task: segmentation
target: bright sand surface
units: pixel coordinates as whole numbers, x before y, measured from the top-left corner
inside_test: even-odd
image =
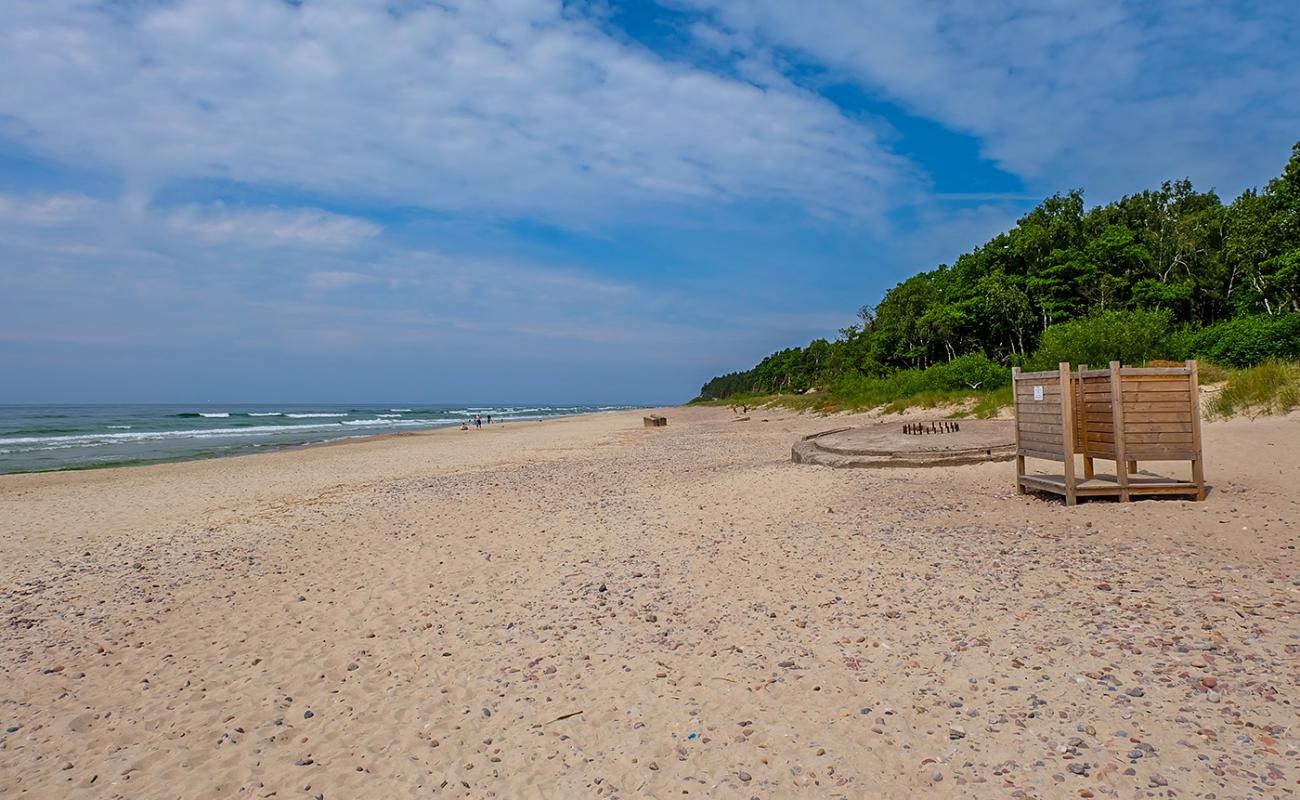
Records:
[[[737,423],[726,409],[667,409],[668,428],[643,429],[640,411],[413,435],[240,458],[122,469],[0,478],[0,796],[56,798],[753,797],[1293,797],[1297,791],[1300,684],[1300,421],[1296,417],[1207,424],[1204,438],[1212,493],[1207,501],[1088,502],[1068,509],[1055,499],[1014,494],[1011,463],[924,470],[833,470],[788,462],[797,436],[847,422],[762,410]]]

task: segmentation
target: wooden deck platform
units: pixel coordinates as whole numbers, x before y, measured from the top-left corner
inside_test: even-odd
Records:
[[[1115,475],[1100,474],[1076,483],[1074,493],[1078,496],[1127,498],[1123,496],[1126,492],[1128,496],[1159,495],[1189,496],[1195,499],[1201,499],[1202,488],[1193,482],[1158,476],[1146,476],[1132,475],[1127,477],[1128,487],[1122,487]],[[1065,476],[1060,474],[1027,474],[1019,477],[1019,485],[1027,490],[1047,492],[1065,496],[1067,481]]]

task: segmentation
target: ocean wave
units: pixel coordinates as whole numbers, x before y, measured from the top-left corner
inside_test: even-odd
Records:
[[[408,408],[390,408],[389,411],[393,412],[404,413],[412,411],[412,409]]]
[[[228,418],[231,414],[228,412],[199,412],[199,416],[205,418]]]
[[[283,415],[290,418],[336,418],[350,416],[346,413],[307,412],[304,413],[287,413]]]
[[[377,417],[382,419],[399,418],[403,417],[401,413],[396,413],[394,414],[376,414]]]
[[[134,426],[129,425],[107,425],[106,428],[110,429],[129,430]]]
[[[284,416],[284,412],[249,412],[247,416],[255,417],[282,416]]]

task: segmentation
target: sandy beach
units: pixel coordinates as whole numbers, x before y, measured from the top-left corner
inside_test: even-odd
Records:
[[[1015,494],[1010,463],[927,470],[837,470],[789,463],[798,436],[855,422],[767,410],[735,423],[727,409],[669,409],[667,428],[643,429],[640,411],[416,434],[238,458],[120,469],[0,477],[0,796],[42,798],[763,797],[1293,797],[1300,788],[1300,447],[1300,416],[1210,423],[1205,428],[1209,500],[1081,503]]]

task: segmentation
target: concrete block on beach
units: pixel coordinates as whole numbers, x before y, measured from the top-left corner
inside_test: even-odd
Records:
[[[665,416],[652,414],[643,417],[643,421],[644,427],[662,427],[667,425],[667,419]]]

